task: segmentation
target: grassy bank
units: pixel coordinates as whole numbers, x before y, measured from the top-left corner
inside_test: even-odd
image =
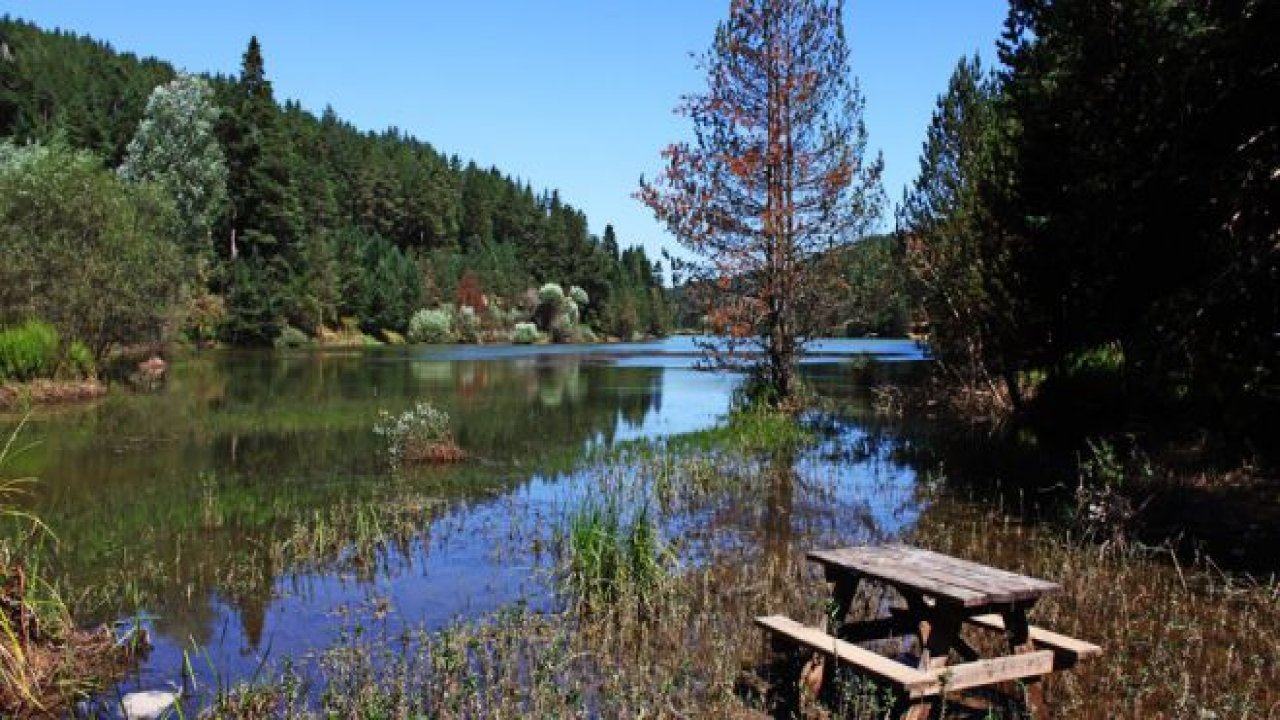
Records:
[[[453,624],[445,629],[382,637],[357,627],[318,660],[319,673],[285,671],[272,682],[223,692],[206,714],[218,717],[747,717],[767,715],[883,717],[892,710],[892,698],[873,687],[850,681],[822,699],[793,699],[785,689],[790,670],[776,664],[750,619],[759,614],[783,613],[815,625],[824,617],[827,589],[802,555],[814,546],[888,539],[882,531],[856,529],[852,517],[823,515],[835,481],[823,474],[829,466],[807,462],[793,450],[762,458],[759,442],[721,436],[714,453],[703,452],[703,439],[631,452],[587,473],[594,491],[588,504],[567,510],[557,550],[562,600],[554,613],[533,613],[519,605],[489,617]],[[1104,658],[1050,678],[1046,693],[1061,717],[1270,717],[1280,710],[1280,685],[1272,637],[1280,630],[1280,584],[1226,575],[1207,562],[1182,567],[1166,552],[1127,545],[1082,543],[1051,527],[1031,526],[949,495],[942,484],[932,483],[915,498],[924,509],[904,541],[1057,581],[1065,590],[1034,609],[1033,622],[1102,644]],[[997,707],[992,716],[1017,717],[1023,712],[1016,699]],[[855,606],[865,612],[881,599],[864,595]],[[953,703],[947,716],[964,717]]]

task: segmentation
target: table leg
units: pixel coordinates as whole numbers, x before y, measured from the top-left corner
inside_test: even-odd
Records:
[[[944,667],[948,664],[950,652],[958,642],[963,643],[959,636],[963,615],[953,608],[940,604],[928,605],[918,596],[906,596],[910,610],[919,620],[920,650],[919,669],[924,670]],[[903,716],[904,720],[927,720],[938,698],[921,698],[912,701]]]
[[[834,577],[832,599],[828,608],[827,619],[828,633],[836,637],[840,637],[840,631],[846,620],[855,594],[861,579],[857,575],[845,573]],[[829,660],[824,656],[817,654],[802,668],[800,683],[816,697],[824,686],[830,687],[838,663]]]
[[[855,594],[860,582],[860,576],[848,574],[843,574],[835,578],[831,603],[828,609],[828,632],[834,635],[838,635],[839,630],[846,620]]]
[[[1015,654],[1023,654],[1035,651],[1035,646],[1029,634],[1030,627],[1026,615],[1026,607],[1019,605],[1002,612],[1010,651]],[[1025,694],[1027,707],[1033,717],[1048,717],[1044,697],[1043,679],[1037,677],[1025,680]]]

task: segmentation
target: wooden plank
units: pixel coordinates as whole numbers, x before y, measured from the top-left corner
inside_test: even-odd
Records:
[[[810,559],[821,562],[830,562],[866,575],[937,597],[941,597],[968,606],[1011,602],[1020,598],[1010,593],[993,591],[988,583],[938,568],[911,555],[907,548],[891,547],[872,547],[868,548],[848,548],[810,553]]]
[[[971,587],[951,584],[922,574],[911,568],[904,567],[887,558],[866,558],[844,555],[842,550],[812,551],[808,555],[810,560],[875,579],[886,583],[944,599],[970,607],[995,604],[989,594]]]
[[[1059,584],[1041,579],[920,548],[907,548],[912,556],[920,561],[933,563],[937,566],[958,574],[967,574],[979,577],[1008,589],[1029,590],[1045,593],[1058,592],[1061,588]]]
[[[921,682],[926,676],[915,669],[850,643],[837,639],[818,628],[807,626],[784,616],[773,615],[754,618],[757,625],[774,633],[785,636],[798,643],[861,668],[871,674],[902,687]]]
[[[921,697],[985,686],[1013,680],[1039,677],[1053,672],[1054,653],[1048,650],[989,659],[931,669],[922,673],[924,677],[907,684],[906,689],[912,697]]]
[[[908,634],[914,635],[917,631],[917,626],[914,620],[904,617],[895,616],[847,623],[840,626],[837,634],[840,639],[854,643],[887,640],[892,637]]]
[[[1030,626],[1029,635],[1032,641],[1038,644],[1072,654],[1081,659],[1102,656],[1102,648],[1095,644],[1034,626]],[[996,613],[968,618],[967,622],[997,631],[1005,631],[1005,624],[1002,617]]]
[[[1060,590],[1060,586],[1054,583],[1002,570],[966,560],[922,549],[903,546],[888,546],[873,549],[875,554],[917,571],[923,575],[951,584],[973,588],[999,597],[999,601],[1006,602],[1035,599],[1043,595]]]
[[[808,554],[809,560],[821,563],[828,568],[828,576],[839,575],[834,569],[870,576],[900,587],[904,587],[970,607],[1029,601],[1060,590],[1060,586],[1054,583],[1010,572],[930,551],[903,546],[863,546],[813,551]]]
[[[797,643],[855,666],[883,680],[887,680],[901,688],[912,698],[920,698],[1008,681],[1042,676],[1053,671],[1054,653],[1049,650],[959,664],[922,671],[907,666],[826,634],[821,629],[804,625],[787,617],[774,615],[755,618],[755,623],[766,630],[786,637]]]

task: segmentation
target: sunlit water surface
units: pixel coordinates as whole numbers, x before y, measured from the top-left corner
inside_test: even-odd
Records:
[[[311,657],[356,627],[385,631],[437,627],[521,602],[535,609],[553,609],[554,535],[566,511],[592,492],[593,468],[584,458],[631,440],[665,438],[711,427],[724,417],[740,376],[697,370],[698,350],[688,337],[656,342],[601,346],[408,348],[364,351],[211,352],[175,363],[165,387],[153,394],[118,392],[91,406],[40,412],[29,420],[22,439],[31,443],[6,471],[39,477],[32,507],[58,535],[56,565],[65,587],[83,591],[71,604],[126,625],[137,607],[155,645],[139,669],[117,692],[181,683],[185,655],[198,676],[228,684],[277,668],[281,659]],[[788,495],[783,515],[776,500],[762,504],[766,526],[823,538],[889,537],[911,526],[919,513],[916,471],[894,459],[894,435],[868,426],[868,383],[917,372],[921,353],[905,340],[832,340],[818,344],[802,371],[819,394],[842,401],[840,417],[823,419],[824,442],[794,461],[797,478],[822,478],[828,489],[819,495]],[[395,472],[387,464],[384,443],[372,430],[382,411],[397,412],[427,400],[451,413],[457,438],[472,458],[460,465]],[[698,537],[715,529],[717,542],[762,543],[759,518],[714,508],[682,517],[663,529],[675,541],[685,536],[694,562]],[[380,548],[371,564],[343,549],[386,517],[362,509],[394,508],[398,541]],[[332,548],[332,552],[303,552],[302,542]],[[0,417],[0,430],[10,430],[16,419]]]

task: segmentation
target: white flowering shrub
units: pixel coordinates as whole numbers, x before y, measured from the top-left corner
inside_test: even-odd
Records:
[[[474,308],[470,306],[464,305],[458,309],[456,327],[457,337],[460,342],[467,343],[478,343],[481,327],[481,321]]]
[[[374,432],[385,439],[389,459],[394,467],[406,461],[448,461],[461,459],[461,452],[453,441],[451,430],[451,420],[449,414],[428,402],[420,402],[414,407],[398,415],[394,415],[384,410],[380,414],[380,421],[374,426]]]
[[[565,299],[565,294],[562,287],[559,284],[550,282],[543,285],[538,292],[538,299],[541,304],[551,305],[557,307],[561,305]]]
[[[539,338],[539,333],[536,324],[532,323],[524,322],[515,324],[512,338],[512,342],[519,344],[531,344],[537,342]]]
[[[424,343],[437,344],[450,342],[453,338],[452,333],[452,323],[449,311],[439,309],[433,310],[422,309],[414,313],[410,320],[407,333],[409,341],[413,343]]]
[[[571,286],[569,293],[569,297],[579,306],[585,306],[589,304],[589,297],[587,292],[583,288],[576,286]]]

